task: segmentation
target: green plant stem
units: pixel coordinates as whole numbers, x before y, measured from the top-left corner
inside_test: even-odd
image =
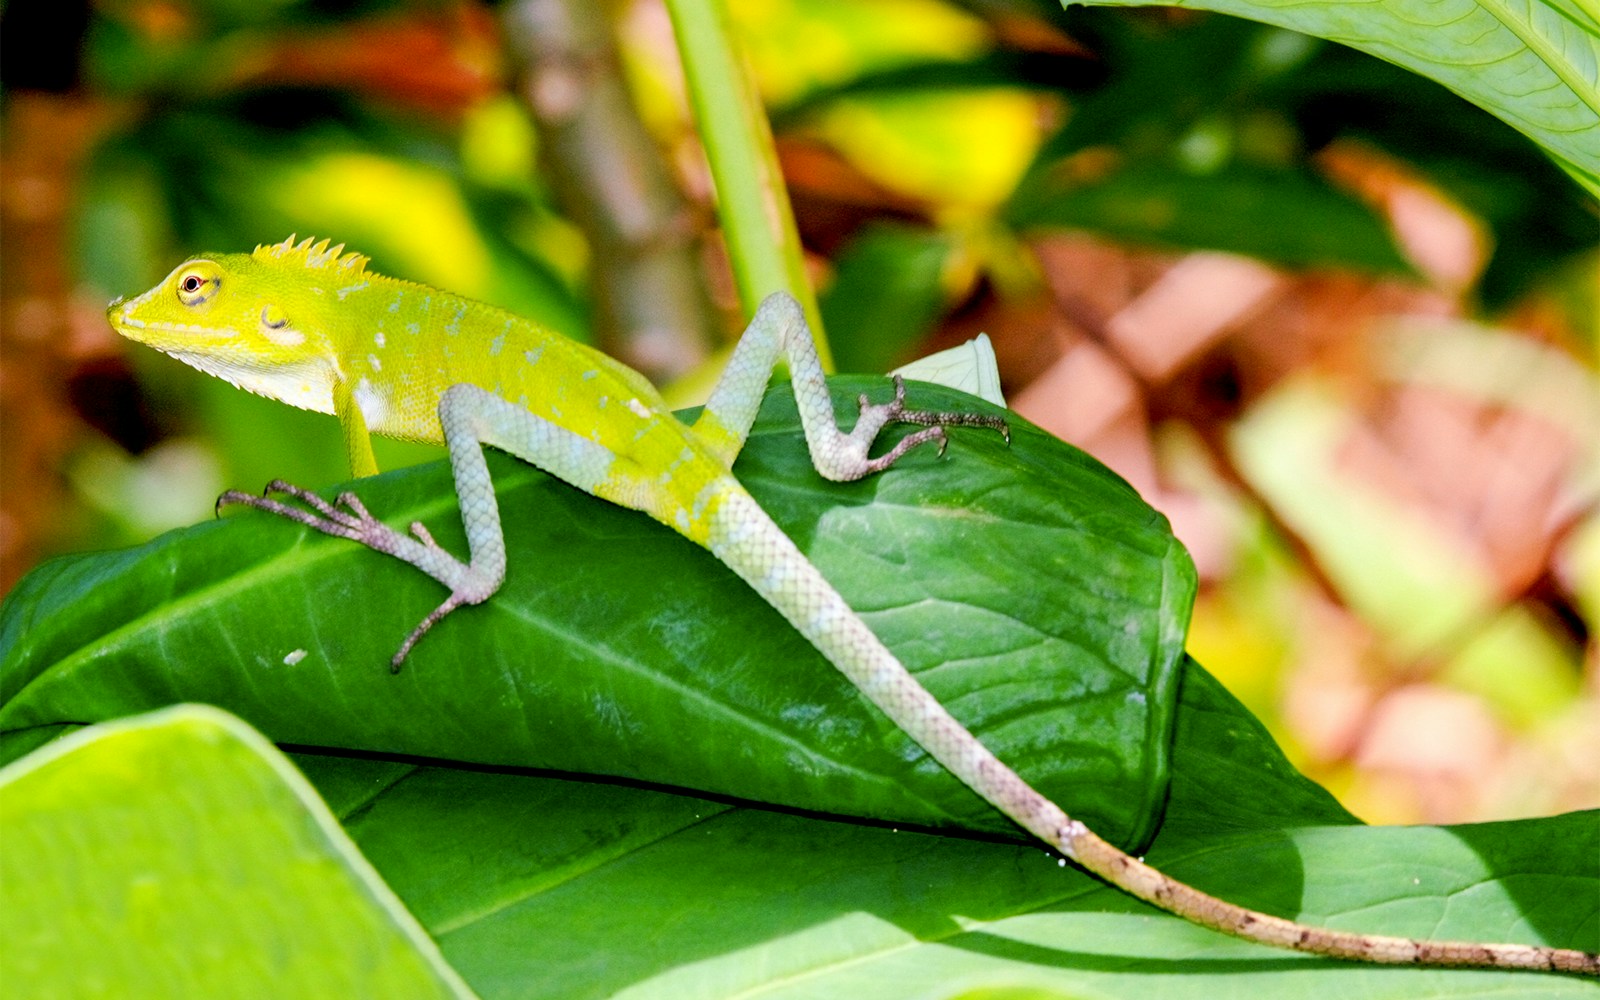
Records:
[[[813,292],[806,277],[795,224],[773,144],[769,122],[730,37],[727,12],[722,0],[667,0],[685,72],[690,100],[706,151],[717,196],[717,208],[744,311],[751,316],[762,298],[780,289],[794,295],[804,307],[825,371],[833,366]]]

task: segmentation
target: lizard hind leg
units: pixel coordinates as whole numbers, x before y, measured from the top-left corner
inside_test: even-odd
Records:
[[[814,466],[823,477],[835,481],[853,481],[887,468],[913,447],[936,440],[943,451],[947,426],[978,426],[1000,431],[1009,441],[1009,429],[1001,417],[982,414],[914,410],[906,407],[904,384],[897,376],[894,400],[876,405],[862,398],[860,419],[849,433],[839,431],[825,377],[803,311],[791,295],[775,292],[760,304],[694,428],[700,439],[730,465],[745,442],[771,373],[780,357],[787,361],[799,413]],[[869,452],[878,435],[889,423],[913,423],[923,427],[896,444],[887,454],[874,459]]]
[[[893,375],[895,395],[890,402],[874,404],[865,393],[858,397],[860,415],[855,426],[846,438],[850,440],[850,451],[859,453],[859,458],[840,471],[853,474],[842,478],[855,479],[886,470],[913,448],[931,441],[938,441],[938,454],[943,455],[947,445],[946,427],[967,426],[983,427],[998,431],[1009,444],[1010,438],[1009,426],[1003,418],[986,414],[909,409],[905,405],[905,385],[901,375]],[[871,458],[867,453],[879,433],[890,423],[905,423],[922,425],[923,429],[907,435],[882,456]]]

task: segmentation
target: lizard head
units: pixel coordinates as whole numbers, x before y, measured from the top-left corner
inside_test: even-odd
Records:
[[[307,239],[296,245],[292,236],[281,244],[257,248],[253,254],[208,254],[187,259],[156,286],[141,295],[112,302],[106,315],[117,332],[245,389],[307,409],[332,413],[337,353],[324,320],[326,304],[343,298],[342,291],[365,283],[365,257]]]

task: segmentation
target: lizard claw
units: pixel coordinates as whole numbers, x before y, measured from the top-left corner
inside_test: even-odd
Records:
[[[910,410],[905,404],[905,382],[899,374],[894,377],[895,397],[887,403],[873,404],[864,393],[859,398],[861,415],[853,435],[864,434],[874,437],[882,427],[891,422],[916,424],[925,428],[905,437],[883,456],[865,461],[863,475],[885,470],[912,448],[927,442],[937,440],[939,457],[944,455],[948,445],[947,428],[953,426],[985,427],[1000,432],[1006,442],[1010,443],[1009,426],[1004,419],[994,415],[945,411]]]
[[[311,491],[282,480],[272,480],[260,496],[237,490],[228,490],[218,497],[216,509],[219,514],[224,506],[233,505],[248,506],[298,523],[323,533],[356,541],[380,551],[390,552],[392,548],[387,539],[396,533],[372,516],[352,492],[341,493],[332,504]],[[283,495],[293,502],[276,499],[273,494]]]
[[[460,593],[455,592],[420,622],[405,639],[390,661],[390,673],[398,674],[413,647],[423,638],[430,629],[452,611],[465,604],[476,603]]]

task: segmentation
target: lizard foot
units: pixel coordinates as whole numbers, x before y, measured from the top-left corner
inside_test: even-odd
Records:
[[[860,475],[878,473],[890,467],[911,449],[930,441],[937,441],[941,457],[947,446],[946,427],[969,426],[985,427],[1000,432],[1006,441],[1010,441],[1009,427],[1004,419],[992,415],[946,411],[915,410],[905,406],[905,385],[901,375],[894,375],[895,396],[889,403],[872,404],[865,394],[859,396],[860,417],[849,437],[856,440],[863,450],[888,423],[907,423],[920,425],[924,428],[905,437],[888,452],[878,458],[864,458]]]
[[[278,479],[271,481],[260,496],[237,490],[226,491],[217,499],[217,513],[226,505],[244,505],[279,516],[329,535],[344,538],[411,563],[452,588],[451,596],[429,614],[407,637],[391,660],[391,672],[398,673],[411,648],[440,620],[461,605],[481,602],[495,587],[473,586],[472,570],[438,545],[421,521],[410,524],[411,538],[373,517],[353,492],[341,492],[332,504],[311,491]],[[276,499],[273,494],[280,494],[296,502]]]
[[[375,518],[354,493],[345,490],[331,504],[314,492],[281,480],[272,480],[260,496],[237,490],[226,490],[217,500],[216,509],[219,514],[225,505],[249,506],[299,523],[323,533],[355,541],[375,550],[406,559],[405,550],[420,544],[427,549],[446,555],[419,521],[410,526],[414,538],[409,538]],[[299,502],[304,507],[272,498],[274,494],[281,494]]]

